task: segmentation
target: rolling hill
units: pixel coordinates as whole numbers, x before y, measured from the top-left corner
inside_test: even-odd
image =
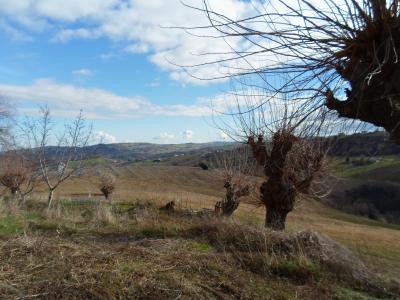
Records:
[[[157,160],[164,160],[181,156],[195,156],[200,157],[209,153],[214,152],[219,150],[230,149],[236,146],[236,143],[226,142],[212,142],[208,143],[197,143],[175,144],[162,144],[140,143],[126,143],[104,144],[92,145],[84,148],[83,151],[85,157],[90,158],[100,157],[108,159],[123,161],[134,161]],[[55,147],[48,147],[50,155],[58,149]]]
[[[165,144],[139,143],[126,143],[100,144],[88,146],[83,149],[84,155],[88,158],[96,158],[100,157],[113,160],[126,161],[167,160],[171,163],[182,165],[194,165],[203,157],[218,151],[231,149],[238,146],[238,143],[232,142],[210,142],[208,143]],[[386,139],[386,135],[382,132],[369,132],[360,134],[346,135],[342,134],[323,139],[323,141],[329,149],[330,156],[348,157],[367,156],[365,157],[377,156],[400,155],[400,146],[392,143]],[[48,149],[49,154],[56,153],[57,147],[50,146]]]

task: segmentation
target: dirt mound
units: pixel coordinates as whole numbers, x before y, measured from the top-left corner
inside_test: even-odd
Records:
[[[191,229],[193,235],[201,235],[206,236],[215,247],[221,251],[236,252],[250,252],[257,253],[287,260],[298,260],[302,258],[306,258],[323,266],[340,276],[350,276],[355,279],[364,282],[370,277],[366,267],[357,255],[342,245],[326,236],[316,232],[308,231],[303,231],[296,233],[290,233],[273,231],[259,227],[245,225],[232,222],[216,222],[216,223],[195,227]]]
[[[344,272],[352,277],[361,281],[366,281],[370,278],[369,273],[366,267],[359,257],[347,248],[326,236],[316,232],[308,231],[301,231],[294,235],[290,236],[287,238],[295,243],[298,243],[308,257],[319,261],[333,271],[338,272]]]

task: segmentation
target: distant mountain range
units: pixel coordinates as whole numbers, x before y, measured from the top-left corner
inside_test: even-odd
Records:
[[[192,165],[197,163],[211,154],[218,151],[228,150],[236,147],[240,144],[232,142],[211,142],[207,143],[166,144],[136,143],[127,143],[101,144],[88,146],[84,148],[84,156],[88,158],[93,158],[100,157],[112,160],[125,161],[167,160],[172,163],[182,165]],[[347,156],[351,157],[362,156],[400,155],[400,146],[393,143],[387,140],[386,135],[382,132],[371,132],[349,135],[342,134],[324,139],[324,140],[330,148],[329,154],[333,156]],[[57,151],[57,147],[48,147],[49,155],[53,151]]]
[[[86,157],[102,157],[110,159],[128,161],[160,160],[164,160],[181,156],[204,156],[210,153],[220,150],[225,150],[234,148],[237,144],[230,142],[212,142],[208,143],[197,143],[175,144],[162,144],[140,143],[127,143],[105,144],[100,144],[86,147],[84,151]]]

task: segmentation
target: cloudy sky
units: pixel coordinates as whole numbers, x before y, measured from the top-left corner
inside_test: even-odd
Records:
[[[199,26],[208,24],[204,14],[185,6],[177,0],[0,0],[0,34],[2,42],[0,49],[0,95],[13,105],[18,116],[36,116],[39,106],[48,105],[57,121],[67,120],[75,115],[81,108],[87,119],[93,122],[98,136],[109,142],[139,142],[176,143],[192,141],[197,142],[220,140],[226,137],[210,125],[209,119],[212,114],[209,103],[211,99],[218,109],[224,110],[226,104],[221,99],[223,93],[229,89],[229,83],[223,80],[208,81],[197,79],[221,76],[223,67],[216,65],[205,67],[193,68],[189,74],[175,65],[193,65],[203,61],[205,53],[221,53],[232,47],[241,47],[239,40],[230,40],[228,44],[221,39],[199,38],[188,34],[183,30],[169,28],[176,26]],[[247,0],[209,0],[213,9],[235,18],[239,18],[251,13],[252,7]],[[201,0],[186,0],[186,5],[201,6]],[[208,33],[198,31],[199,36]]]

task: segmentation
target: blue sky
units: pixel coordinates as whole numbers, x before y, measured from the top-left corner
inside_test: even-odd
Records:
[[[225,135],[210,125],[210,117],[213,113],[209,104],[212,99],[216,109],[223,110],[226,106],[222,94],[229,89],[229,83],[223,80],[211,81],[198,80],[173,64],[190,65],[206,61],[209,57],[196,55],[211,52],[222,52],[232,45],[220,40],[193,37],[182,30],[163,28],[169,26],[194,26],[208,24],[204,14],[183,6],[179,0],[34,0],[0,0],[0,36],[2,43],[0,50],[0,95],[13,105],[16,111],[17,119],[25,115],[36,117],[39,106],[48,105],[56,121],[61,123],[73,117],[82,109],[87,119],[93,123],[97,135],[101,135],[108,142],[146,142],[171,143],[212,141],[226,139]],[[235,17],[240,17],[250,12],[248,1],[231,0],[211,1],[214,9]],[[210,78],[224,74],[224,66],[218,65],[191,69],[191,75],[202,78]],[[190,0],[185,3],[198,6],[202,4],[200,0]],[[234,46],[241,42],[232,39]]]

